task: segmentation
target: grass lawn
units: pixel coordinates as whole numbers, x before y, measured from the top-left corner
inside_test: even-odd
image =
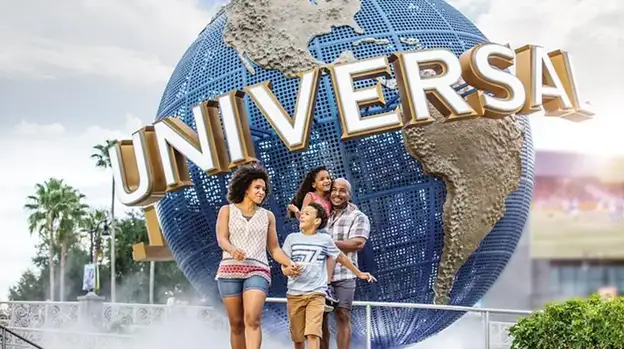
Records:
[[[597,211],[589,212],[581,212],[576,216],[560,212],[546,212],[533,209],[531,213],[530,225],[531,237],[531,247],[532,255],[536,258],[624,258],[624,217],[618,218],[611,217],[609,213]]]

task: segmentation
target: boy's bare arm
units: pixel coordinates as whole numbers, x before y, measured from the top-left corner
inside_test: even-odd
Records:
[[[361,272],[344,253],[340,253],[338,257],[337,258],[337,262],[343,265],[357,276],[358,276],[358,278],[361,273]]]
[[[337,258],[337,262],[343,265],[348,269],[353,272],[356,276],[357,277],[361,279],[368,280],[369,282],[373,282],[377,281],[376,278],[369,273],[360,271],[344,253],[340,253]]]

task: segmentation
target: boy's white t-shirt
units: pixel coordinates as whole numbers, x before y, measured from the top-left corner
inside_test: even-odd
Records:
[[[299,275],[295,277],[288,277],[288,295],[298,295],[314,293],[325,293],[328,281],[326,265],[328,257],[334,259],[338,257],[341,252],[337,247],[330,235],[317,233],[308,235],[299,232],[288,235],[285,241],[282,249],[294,262],[301,266],[301,271]]]

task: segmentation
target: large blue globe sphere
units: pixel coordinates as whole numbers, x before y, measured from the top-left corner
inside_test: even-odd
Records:
[[[400,131],[341,142],[341,129],[329,75],[324,75],[320,84],[309,147],[303,152],[290,152],[247,96],[247,111],[254,138],[256,155],[269,171],[273,191],[266,205],[276,216],[280,244],[288,234],[297,230],[296,222],[286,219],[285,209],[306,172],[316,166],[327,165],[334,177],[347,177],[354,187],[354,201],[371,219],[371,237],[360,257],[360,268],[373,273],[380,281],[375,284],[358,284],[356,300],[432,303],[434,295],[432,289],[443,246],[442,211],[446,193],[442,179],[424,174],[421,165],[406,152]],[[328,63],[335,61],[343,51],[350,50],[359,59],[425,48],[447,48],[457,55],[487,39],[470,21],[443,0],[362,0],[362,7],[354,19],[366,32],[361,36],[349,27],[334,28],[331,33],[312,39],[308,49],[316,59]],[[287,79],[281,72],[254,66],[255,74],[249,73],[235,50],[224,43],[223,33],[228,17],[222,12],[204,29],[179,62],[162,97],[157,119],[176,116],[193,127],[192,106],[232,90],[270,80],[273,92],[291,115],[298,89],[298,79]],[[215,226],[218,209],[226,202],[226,189],[230,175],[208,176],[190,162],[190,173],[195,186],[168,195],[157,205],[165,238],[180,268],[203,296],[218,299],[215,275],[222,253],[216,243]],[[523,173],[519,188],[506,199],[506,213],[457,274],[451,294],[451,304],[472,306],[484,295],[505,267],[517,244],[526,222],[533,188],[533,151],[528,121],[522,120],[525,127],[525,140],[522,155]],[[375,308],[373,312],[373,345],[377,348],[394,348],[417,342],[444,329],[462,315],[458,312]],[[287,321],[284,304],[266,305],[263,321],[263,329],[280,333],[288,340]],[[355,308],[353,314],[353,338],[356,343],[365,337],[365,309]],[[274,297],[285,297],[286,279],[273,264],[273,282],[269,294]],[[352,43],[365,37],[388,39],[387,45]],[[396,90],[384,88],[387,101],[398,103]],[[416,38],[419,42],[400,40],[406,37]]]

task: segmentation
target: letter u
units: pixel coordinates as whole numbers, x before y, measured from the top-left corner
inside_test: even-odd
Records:
[[[127,206],[147,206],[159,200],[164,196],[166,188],[161,161],[158,156],[158,150],[153,126],[146,126],[132,134],[132,140],[120,140],[109,151],[116,189],[116,194],[121,203]]]

